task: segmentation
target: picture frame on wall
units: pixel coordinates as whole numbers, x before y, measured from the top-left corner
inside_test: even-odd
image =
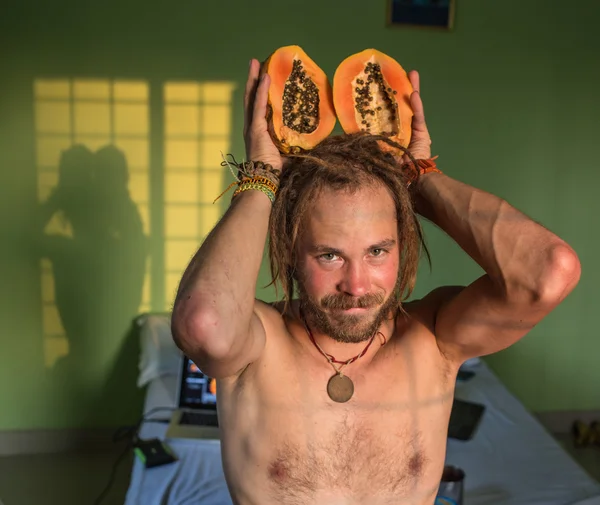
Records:
[[[389,26],[407,26],[448,30],[453,28],[454,20],[455,0],[388,0],[388,19],[387,21]]]

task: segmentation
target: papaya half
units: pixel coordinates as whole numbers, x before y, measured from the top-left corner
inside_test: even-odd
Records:
[[[267,122],[272,140],[282,154],[297,153],[310,150],[331,134],[336,124],[336,116],[333,100],[331,83],[321,68],[296,44],[279,48],[271,54],[261,67],[261,73],[268,73],[270,77],[270,84],[268,93]]]
[[[410,98],[413,88],[406,72],[398,62],[389,56],[374,49],[367,49],[348,57],[340,63],[334,75],[333,84],[333,98],[336,115],[344,132],[353,133],[364,131],[376,135],[384,135],[404,147],[408,147],[411,138],[413,113],[410,103]]]

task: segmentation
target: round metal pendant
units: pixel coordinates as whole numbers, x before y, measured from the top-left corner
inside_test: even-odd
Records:
[[[347,402],[352,397],[354,390],[354,386],[352,380],[346,376],[338,373],[330,378],[328,382],[327,389],[328,395],[334,402],[341,403]]]

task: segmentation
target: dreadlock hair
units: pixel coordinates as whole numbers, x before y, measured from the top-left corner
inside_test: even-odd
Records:
[[[284,293],[286,310],[293,297],[295,288],[296,256],[296,245],[303,221],[320,192],[327,188],[334,190],[355,192],[366,185],[379,183],[388,189],[395,203],[398,226],[398,239],[400,262],[397,295],[399,304],[410,296],[414,287],[421,248],[425,252],[430,265],[431,260],[417,215],[414,211],[406,175],[401,168],[401,164],[389,150],[381,149],[380,142],[405,152],[416,166],[413,156],[403,147],[384,136],[357,133],[331,136],[307,153],[290,155],[280,180],[280,184],[271,214],[269,228],[269,251],[272,280],[269,285],[279,283]]]

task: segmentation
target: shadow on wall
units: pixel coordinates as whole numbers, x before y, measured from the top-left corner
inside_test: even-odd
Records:
[[[136,385],[139,356],[139,336],[131,324],[139,313],[169,309],[184,268],[223,211],[212,202],[222,192],[227,174],[221,165],[221,153],[230,153],[233,95],[237,83],[226,81],[168,81],[156,84],[153,93],[163,101],[154,105],[161,113],[153,115],[154,144],[165,154],[155,158],[154,186],[151,194],[150,83],[140,80],[45,78],[34,81],[36,156],[39,203],[34,248],[40,267],[44,369],[42,373],[46,382],[32,401],[52,419],[40,419],[44,426],[77,427],[108,426],[138,420],[143,392]],[[150,215],[157,217],[150,228]]]
[[[110,395],[102,393],[107,369],[113,369],[119,354],[123,352],[125,332],[129,327],[141,304],[148,249],[148,242],[138,208],[130,196],[128,187],[129,173],[125,154],[113,145],[107,145],[94,152],[80,144],[63,151],[58,165],[58,183],[39,209],[40,255],[51,263],[54,282],[54,299],[68,342],[68,353],[57,360],[51,371],[54,390],[52,402],[72,415],[71,424],[88,423],[105,409],[111,410]],[[70,231],[69,235],[44,232],[45,227],[57,214]],[[137,354],[133,353],[131,359],[135,361]]]

